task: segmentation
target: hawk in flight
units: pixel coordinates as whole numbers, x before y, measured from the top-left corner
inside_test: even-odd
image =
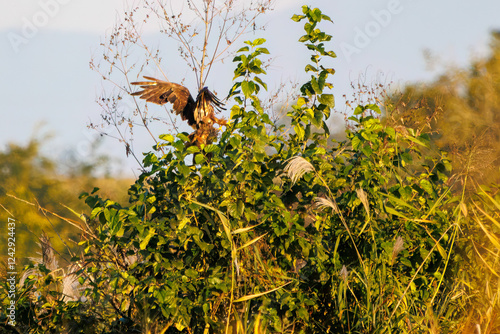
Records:
[[[206,87],[202,88],[198,94],[195,101],[187,88],[179,84],[144,76],[144,78],[151,81],[132,82],[131,85],[139,85],[143,90],[131,93],[132,96],[138,96],[146,101],[161,105],[170,102],[176,114],[181,116],[182,120],[187,120],[188,124],[196,130],[190,135],[191,143],[198,146],[212,142],[215,138],[217,134],[217,130],[213,126],[214,122],[222,126],[227,124],[226,120],[215,117],[214,113],[214,109],[218,111],[225,110],[221,101]]]

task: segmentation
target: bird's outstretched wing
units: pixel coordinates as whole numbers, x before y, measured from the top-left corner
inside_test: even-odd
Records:
[[[182,120],[187,120],[189,125],[194,127],[197,122],[194,115],[194,111],[196,104],[188,89],[182,85],[153,78],[152,77],[144,76],[144,78],[151,81],[132,82],[131,85],[140,85],[143,90],[136,92],[130,94],[134,96],[140,96],[141,99],[145,99],[146,101],[161,105],[169,102],[173,104],[173,109],[177,115],[181,115]]]

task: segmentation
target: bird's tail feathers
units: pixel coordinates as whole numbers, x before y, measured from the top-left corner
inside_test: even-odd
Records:
[[[216,95],[206,88],[205,88],[200,91],[198,96],[197,99],[199,101],[203,100],[209,102],[215,108],[219,111],[226,110],[227,109],[223,107],[224,103],[220,100],[218,99]],[[202,97],[201,99],[199,98]]]

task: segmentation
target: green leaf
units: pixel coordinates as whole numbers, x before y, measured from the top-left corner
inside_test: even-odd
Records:
[[[291,19],[296,22],[298,22],[305,18],[307,16],[294,14]]]
[[[185,275],[190,278],[194,279],[198,276],[198,272],[194,269],[190,268],[185,271]]]
[[[304,45],[308,48],[308,49],[312,51],[316,51],[320,52],[320,48],[317,45],[309,43]]]
[[[360,145],[361,145],[361,141],[360,137],[357,136],[355,137],[351,140],[352,145],[354,150],[358,150]]]
[[[304,42],[308,41],[309,39],[310,41],[310,37],[308,35],[304,35],[300,37],[298,41],[303,43]]]
[[[403,218],[407,220],[411,220],[408,218],[404,215],[398,211],[393,208],[386,205],[384,205],[386,212],[395,216]]]
[[[251,173],[255,170],[256,164],[252,162],[247,160],[242,163],[242,165],[243,169],[249,173]]]
[[[318,99],[320,103],[324,104],[330,108],[334,108],[335,107],[335,103],[334,96],[331,94],[321,94]]]
[[[228,210],[232,217],[238,218],[242,216],[245,208],[243,201],[242,202],[239,198],[236,202],[232,202],[228,204]]]
[[[186,151],[189,154],[196,153],[200,151],[198,147],[194,145],[189,147],[188,147]]]
[[[353,113],[353,115],[358,115],[362,114],[365,110],[364,106],[358,105],[355,109]]]
[[[330,56],[331,58],[335,58],[337,57],[336,53],[332,51],[328,51],[327,53],[326,51],[326,55]]]
[[[165,140],[165,141],[170,143],[174,141],[174,139],[173,135],[169,134],[163,134],[159,136],[160,139]]]
[[[310,15],[313,20],[317,22],[320,22],[322,18],[321,12],[322,11],[317,8],[314,9],[310,11]]]
[[[267,48],[256,48],[256,50],[255,51],[259,53],[266,54],[270,54],[270,53]]]
[[[237,212],[240,217],[243,215],[245,207],[244,202],[242,200],[238,200],[237,203]]]
[[[295,126],[294,127],[295,132],[300,140],[304,139],[305,131],[304,127],[301,125],[299,124]]]
[[[321,16],[323,20],[326,20],[333,23],[333,22],[329,16],[322,14]]]
[[[318,69],[313,66],[309,64],[305,67],[305,72],[313,71],[314,72],[318,72]]]
[[[236,52],[238,53],[243,52],[247,52],[251,49],[247,46],[245,46],[241,48]],[[242,58],[236,59],[235,57],[236,61],[238,61]]]
[[[178,167],[179,172],[185,177],[187,177],[190,173],[191,171],[189,167],[187,166],[183,163],[183,162],[179,164]]]
[[[429,148],[429,144],[426,142],[411,136],[407,136],[406,138],[415,143],[422,146]]]
[[[211,153],[216,152],[218,153],[220,151],[220,147],[217,145],[213,144],[209,144],[204,147],[204,151],[207,153]]]
[[[297,312],[297,314],[299,317],[307,322],[309,319],[309,314],[307,310],[308,309],[301,307],[303,308],[300,308]]]
[[[365,145],[362,149],[362,151],[366,157],[370,157],[373,152],[373,151],[370,147]]]
[[[370,109],[374,111],[378,114],[381,114],[381,111],[378,105],[374,104],[370,104],[366,106],[366,109]]]
[[[150,240],[156,233],[156,232],[155,228],[150,228],[148,234],[140,243],[140,249],[142,250],[146,249],[147,246]]]
[[[322,111],[318,109],[314,109],[314,116],[311,121],[312,121],[313,125],[314,125],[319,128],[322,124],[323,118],[324,115]]]
[[[262,62],[260,59],[256,58],[257,59],[254,59],[250,62],[249,67],[250,72],[256,74],[266,74],[266,72],[262,67]]]
[[[242,91],[246,98],[248,98],[254,93],[255,89],[255,85],[253,82],[249,81],[243,81],[241,84]]]
[[[423,179],[420,181],[420,185],[428,194],[433,195],[434,195],[434,190],[432,184],[429,180],[425,179]]]
[[[234,119],[239,116],[242,115],[243,110],[244,109],[238,106],[239,105],[235,105],[231,108],[230,119]]]
[[[315,94],[314,90],[311,85],[311,82],[308,82],[302,86],[300,90],[303,95],[311,96]]]
[[[297,101],[297,106],[300,107],[301,107],[306,104],[307,101],[306,101],[304,97],[299,97]]]
[[[315,26],[315,24],[307,23],[304,25],[304,29],[308,34],[308,38],[310,38],[310,36]]]
[[[195,164],[199,165],[204,163],[206,160],[205,156],[201,154],[196,154],[195,157]]]
[[[182,133],[178,133],[177,136],[180,139],[184,142],[188,142],[190,139],[189,140],[189,135],[187,133],[183,132]]]
[[[259,39],[255,39],[252,43],[252,46],[256,46],[261,45],[266,42],[266,39],[262,38],[257,38]]]
[[[267,92],[267,84],[262,81],[259,77],[255,76],[254,79],[255,81],[264,87]]]
[[[232,136],[229,141],[230,145],[234,148],[236,148],[240,147],[241,141],[238,137],[234,136]]]
[[[180,221],[178,227],[177,225],[177,230],[181,230],[191,221],[186,217],[184,218]]]
[[[331,68],[325,68],[322,66],[320,66],[322,71],[326,71],[327,72],[331,75],[335,74],[336,73],[335,69]]]

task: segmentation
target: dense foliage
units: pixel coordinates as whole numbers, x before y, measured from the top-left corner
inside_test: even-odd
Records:
[[[338,142],[330,138],[326,121],[334,105],[329,77],[335,72],[324,63],[336,55],[326,47],[332,37],[319,29],[318,24],[331,21],[319,10],[303,6],[303,14],[292,17],[295,22],[304,22],[305,33],[300,39],[311,53],[311,63],[304,68],[311,78],[301,88],[301,95],[288,112],[291,128],[278,127],[271,122],[259,99],[259,91],[266,88],[261,56],[267,54],[263,39],[247,42],[235,58],[235,82],[230,93],[233,102],[229,124],[218,142],[201,148],[187,145],[188,134],[163,135],[155,151],[145,154],[146,170],[129,190],[130,205],[125,206],[99,196],[97,191],[82,195],[92,212],[85,220],[86,230],[82,243],[83,255],[73,260],[75,277],[85,290],[85,298],[69,297],[62,289],[64,278],[39,265],[37,273],[26,278],[17,304],[23,318],[18,327],[32,333],[57,333],[63,330],[72,333],[316,333],[460,332],[477,323],[492,332],[499,323],[485,322],[485,311],[498,315],[498,305],[480,306],[481,296],[470,297],[480,290],[467,282],[476,282],[480,279],[463,273],[471,260],[478,264],[477,254],[481,255],[490,276],[498,275],[498,266],[492,246],[497,242],[499,202],[485,192],[470,205],[452,194],[449,186],[451,169],[449,161],[438,152],[429,155],[429,137],[410,128],[383,126],[377,115],[380,111],[377,105],[357,106],[350,120],[355,127],[347,132],[347,140]],[[469,223],[473,219],[479,220],[484,228],[480,229]]]

